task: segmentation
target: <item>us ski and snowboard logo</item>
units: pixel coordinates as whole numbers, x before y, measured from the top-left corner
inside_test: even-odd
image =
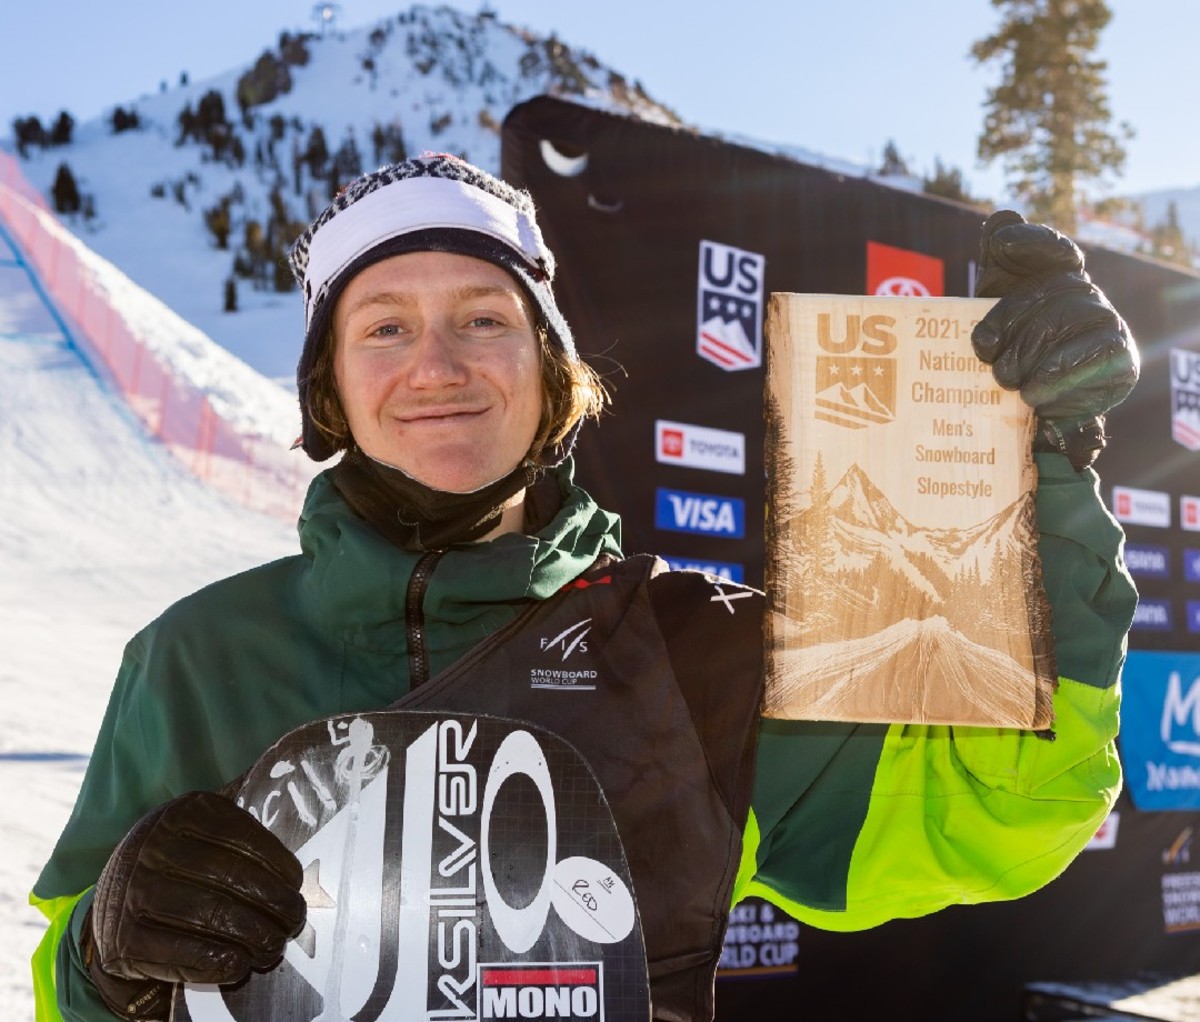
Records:
[[[648,1019],[649,1005],[644,948],[623,850],[604,796],[586,763],[565,741],[524,722],[420,712],[382,711],[317,721],[284,736],[248,774],[237,800],[292,849],[303,867],[308,922],[276,968],[235,987],[185,986],[177,993],[173,1019],[194,1022],[351,1022],[543,1018],[597,1020]]]
[[[823,354],[815,357],[815,416],[820,420],[851,429],[860,429],[872,424],[886,424],[894,421],[896,408],[896,360],[892,355],[896,348],[895,319],[882,315],[847,315],[836,320],[828,313],[819,313],[816,322],[816,337]]]
[[[1172,439],[1190,451],[1200,451],[1200,354],[1184,349],[1170,349],[1170,370]]]
[[[763,255],[708,240],[701,240],[699,252],[697,330],[696,352],[702,358],[727,371],[734,371],[755,368],[762,364],[762,336],[764,297],[765,259]]]

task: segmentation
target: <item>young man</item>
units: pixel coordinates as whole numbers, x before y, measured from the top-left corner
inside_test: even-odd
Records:
[[[578,356],[551,289],[554,267],[527,196],[462,161],[440,156],[407,161],[358,178],[296,243],[292,265],[304,289],[307,335],[298,373],[305,450],[318,461],[346,453],[313,483],[300,522],[301,554],[212,585],[175,605],[130,642],[77,804],[33,895],[52,923],[34,962],[40,1019],[166,1018],[173,982],[230,984],[274,965],[306,919],[299,864],[266,827],[221,794],[284,732],[317,718],[389,707],[487,714],[532,722],[564,737],[586,757],[607,795],[624,845],[645,936],[655,1019],[710,1019],[714,975],[731,902],[756,892],[816,927],[856,929],[958,903],[1017,897],[1051,880],[1089,840],[1119,791],[1116,683],[1136,596],[1120,562],[1121,531],[1102,506],[1091,462],[1103,443],[1102,414],[1126,395],[1137,377],[1137,353],[1125,326],[1084,273],[1078,248],[1050,230],[1001,213],[984,225],[982,293],[1002,296],[975,339],[1003,385],[1021,389],[1043,420],[1036,510],[1062,680],[1055,698],[1057,740],[1015,731],[760,722],[763,595],[695,572],[669,572],[652,556],[622,557],[618,521],[573,483],[570,450],[580,420],[600,412],[604,390]],[[594,691],[556,698],[529,685],[538,636],[588,617],[590,658],[600,680]]]

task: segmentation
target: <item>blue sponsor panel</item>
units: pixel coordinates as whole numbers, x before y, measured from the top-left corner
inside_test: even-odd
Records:
[[[1184,576],[1186,581],[1193,582],[1200,582],[1200,549],[1194,548],[1185,548],[1184,553]]]
[[[1170,579],[1170,552],[1167,547],[1136,544],[1126,544],[1125,561],[1131,575],[1138,578]]]
[[[660,487],[656,489],[655,526],[661,530],[699,534],[742,540],[745,536],[745,501],[739,498],[674,490]]]
[[[1138,810],[1200,810],[1200,654],[1139,651],[1130,651],[1124,670],[1120,745],[1127,786]]]
[[[706,560],[684,559],[663,555],[663,559],[667,562],[672,570],[692,570],[704,572],[737,583],[744,583],[744,566],[736,563]]]
[[[1137,605],[1132,625],[1132,631],[1143,631],[1168,632],[1172,629],[1172,610],[1171,601],[1167,599],[1160,599],[1142,598]]]
[[[1186,604],[1187,631],[1194,634],[1200,633],[1200,601],[1194,600],[1189,600]]]

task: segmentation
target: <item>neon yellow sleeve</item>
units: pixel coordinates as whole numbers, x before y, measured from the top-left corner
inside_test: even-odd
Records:
[[[60,942],[69,930],[73,910],[84,894],[43,899],[31,894],[29,899],[31,904],[40,910],[49,920],[49,926],[33,955],[32,966],[36,1022],[63,1022],[57,1001],[56,984],[56,965]]]
[[[1119,695],[1116,688],[1100,689],[1063,679],[1055,699],[1058,739],[1050,742],[1025,732],[939,727],[892,726],[884,741],[864,820],[850,858],[843,907],[825,909],[806,904],[756,877],[760,838],[756,820],[747,831],[735,901],[750,894],[765,898],[801,921],[823,929],[847,931],[869,928],[891,919],[926,915],[949,905],[1012,899],[1030,893],[1057,876],[1090,840],[1120,792],[1121,774],[1115,744]]]

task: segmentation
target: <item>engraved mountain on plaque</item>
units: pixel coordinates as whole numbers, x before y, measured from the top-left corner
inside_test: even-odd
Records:
[[[774,295],[768,329],[768,595],[766,715],[789,718],[1044,727],[1049,724],[1055,671],[1049,635],[1049,608],[1042,588],[1033,495],[1036,480],[1029,448],[1032,417],[1018,397],[996,388],[969,349],[969,328],[990,303],[976,300]],[[829,330],[830,318],[871,326],[875,339],[862,350],[830,352],[831,340],[845,350],[854,332]],[[959,381],[944,368],[962,366],[967,376]]]

